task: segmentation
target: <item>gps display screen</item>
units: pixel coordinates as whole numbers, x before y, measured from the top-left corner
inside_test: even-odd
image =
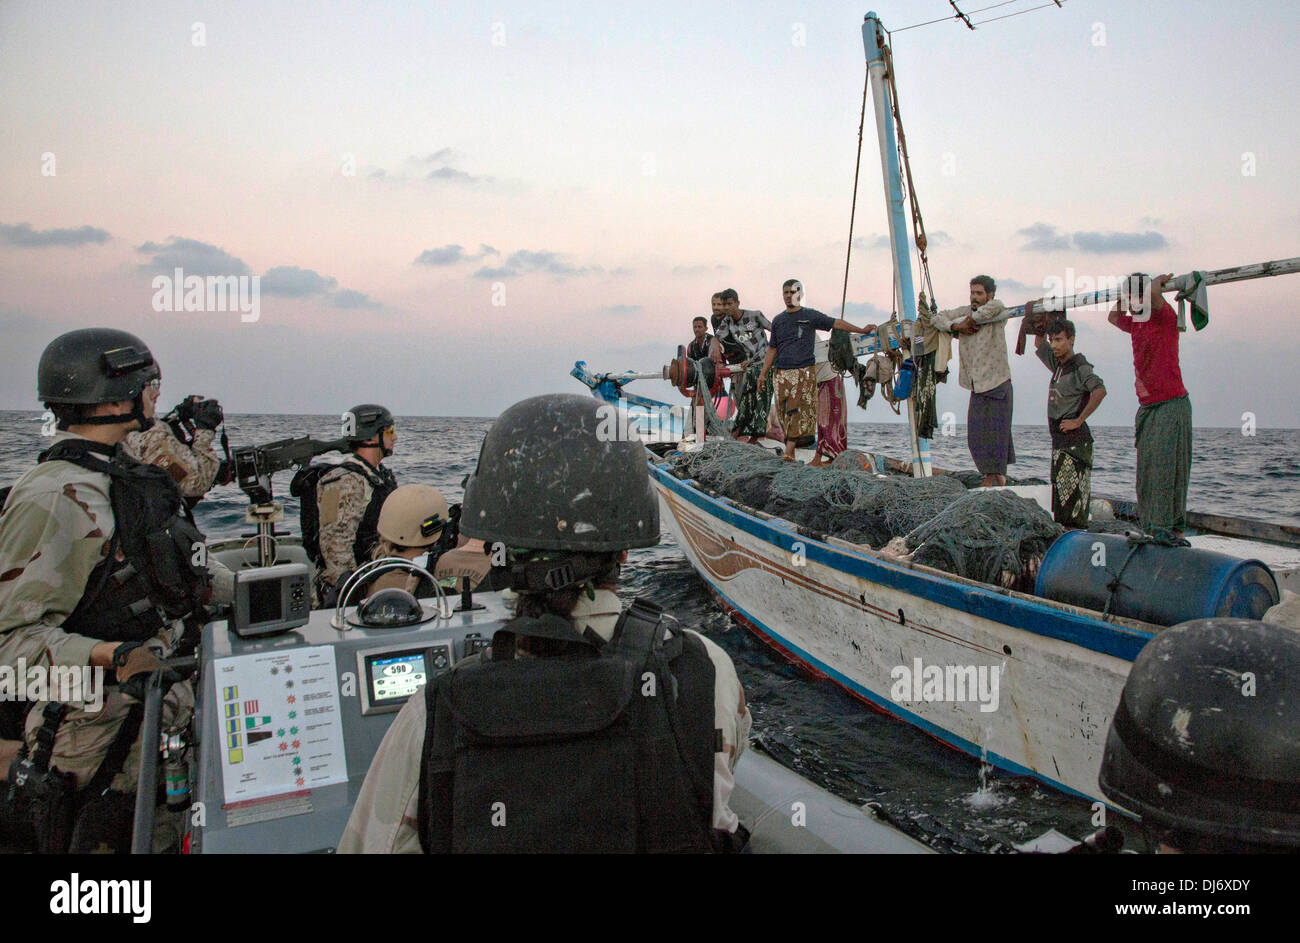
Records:
[[[376,706],[407,698],[428,680],[428,672],[425,651],[390,652],[365,657],[371,704]]]
[[[247,583],[248,595],[248,624],[258,624],[278,620],[282,617],[282,581],[278,579],[264,579]]]

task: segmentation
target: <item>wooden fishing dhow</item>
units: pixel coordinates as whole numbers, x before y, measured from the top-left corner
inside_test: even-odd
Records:
[[[1118,535],[1069,531],[1048,548],[1031,591],[981,582],[807,528],[743,503],[698,480],[679,477],[673,454],[700,448],[714,422],[703,406],[700,389],[690,405],[674,405],[624,390],[637,379],[669,379],[669,370],[598,374],[579,361],[571,373],[608,404],[621,430],[639,434],[648,445],[651,479],[660,500],[663,521],[714,596],[741,624],[792,659],[839,684],[864,701],[1010,773],[1034,777],[1059,789],[1104,801],[1096,782],[1105,738],[1132,660],[1153,635],[1187,612],[1260,618],[1286,588],[1300,591],[1300,527],[1226,515],[1187,513],[1189,547],[1165,547]],[[894,263],[896,320],[873,335],[852,338],[856,356],[890,348],[921,353],[911,253],[903,210],[910,201],[923,280],[929,285],[923,225],[912,186],[903,187],[906,161],[886,34],[874,13],[863,26],[870,98],[874,103]],[[1203,311],[1205,286],[1300,271],[1300,258],[1184,274],[1165,287],[1192,301],[1194,321]],[[915,396],[907,398],[910,462],[869,455],[873,473],[927,477],[942,472],[931,466],[928,440],[918,437]],[[1113,285],[1048,301],[1058,311],[1126,298],[1123,279]],[[1133,502],[1093,497],[1094,516],[1136,521]],[[1008,489],[1050,511],[1050,487]],[[1023,316],[1023,305],[1008,310],[1003,317]]]

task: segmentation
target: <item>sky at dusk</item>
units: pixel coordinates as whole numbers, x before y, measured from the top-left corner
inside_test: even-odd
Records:
[[[191,391],[219,397],[230,412],[338,413],[355,402],[380,401],[402,415],[494,415],[525,395],[584,389],[566,374],[578,358],[601,370],[658,369],[720,288],[736,287],[743,306],[777,314],[782,280],[801,278],[808,306],[839,314],[864,72],[861,21],[870,6],[833,0],[725,2],[209,3],[2,2],[0,13],[0,409],[35,409],[35,365],[44,344],[66,329],[117,326],[143,336],[162,364],[164,407]],[[953,21],[893,33],[898,89],[940,306],[964,305],[971,275],[992,274],[1007,305],[1042,295],[1043,280],[1216,268],[1300,255],[1300,6],[1286,0],[1067,0],[1066,4],[968,29]],[[1198,425],[1236,426],[1249,411],[1261,427],[1300,427],[1299,275],[1210,289],[1211,327],[1181,337],[1183,371]],[[859,323],[889,316],[892,280],[875,124],[868,108],[846,318]],[[180,266],[187,275],[261,275],[259,320],[244,323],[238,311],[156,311],[153,279]],[[1093,424],[1130,424],[1136,406],[1129,341],[1093,309],[1076,313],[1078,344],[1110,391]],[[1049,374],[1035,359],[1012,357],[1017,423],[1043,423]],[[947,0],[877,0],[876,10],[891,31],[951,13]],[[954,373],[938,404],[964,421],[967,397]],[[849,421],[894,420],[879,398]],[[685,403],[662,382],[648,382],[638,391]],[[1015,0],[973,21],[1038,5]]]

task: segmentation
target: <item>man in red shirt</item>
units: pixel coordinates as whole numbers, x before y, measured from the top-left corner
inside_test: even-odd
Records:
[[[1185,512],[1192,457],[1192,417],[1190,401],[1179,369],[1177,320],[1173,308],[1162,299],[1163,286],[1173,275],[1151,278],[1141,273],[1131,276],[1128,295],[1128,313],[1124,313],[1122,300],[1109,315],[1110,322],[1131,335],[1134,362],[1136,390],[1140,405],[1135,418],[1135,445],[1137,453],[1136,485],[1139,525],[1150,534],[1160,529],[1182,531],[1185,527]]]

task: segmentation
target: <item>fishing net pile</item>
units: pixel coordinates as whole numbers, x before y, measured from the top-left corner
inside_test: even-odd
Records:
[[[967,492],[934,517],[906,535],[907,546],[914,561],[983,582],[1024,589],[1032,587],[1039,563],[1047,548],[1065,530],[1032,500],[1006,491],[980,489]]]
[[[832,536],[876,549],[895,548],[922,563],[969,578],[1001,585],[1021,584],[1031,575],[1047,545],[1064,531],[1033,501],[1004,491],[968,490],[959,478],[950,474],[921,479],[899,474],[881,475],[866,469],[847,452],[828,468],[816,468],[784,461],[766,448],[728,440],[711,440],[698,449],[669,458],[676,476],[692,480],[740,504],[791,521],[811,536]]]

